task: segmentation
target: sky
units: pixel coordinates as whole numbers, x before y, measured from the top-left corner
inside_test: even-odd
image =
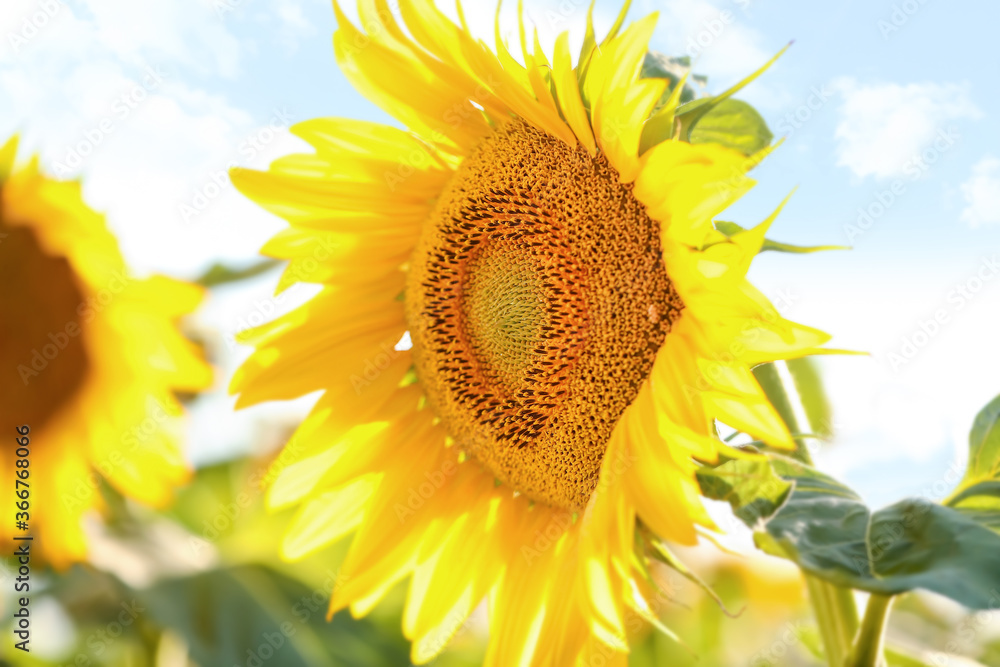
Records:
[[[949,4],[939,0],[803,3],[790,0],[635,0],[630,17],[660,12],[653,50],[692,57],[695,71],[708,76],[707,92],[719,92],[755,69],[791,41],[793,45],[774,67],[740,95],[758,108],[782,144],[753,174],[760,184],[724,216],[746,225],[763,220],[790,191],[795,194],[772,228],[771,236],[790,243],[850,245],[853,249],[806,256],[764,254],[757,260],[750,276],[764,293],[785,304],[784,315],[831,332],[835,346],[868,354],[824,357],[821,362],[833,403],[836,438],[816,452],[821,466],[845,478],[876,506],[913,494],[939,500],[963,465],[969,427],[976,412],[1000,391],[1000,123],[1000,89],[996,84],[998,4],[984,0]],[[336,66],[332,52],[333,12],[327,0],[5,0],[0,18],[0,138],[16,132],[22,136],[22,156],[37,152],[50,174],[83,180],[86,200],[106,215],[134,272],[194,279],[215,261],[241,267],[255,261],[257,250],[283,223],[240,197],[225,175],[231,165],[263,168],[278,156],[306,148],[287,129],[296,122],[325,115],[395,122],[351,88]],[[187,455],[198,464],[246,451],[261,431],[295,423],[312,399],[232,412],[225,379],[248,352],[233,342],[234,333],[303,302],[314,290],[301,286],[274,298],[272,273],[240,285],[215,290],[194,320],[195,330],[214,333],[213,354],[219,366],[217,385],[193,410]],[[586,13],[586,0],[526,1],[528,19],[547,46],[565,29],[579,44]],[[491,35],[493,3],[466,3],[469,20],[480,34]],[[595,12],[598,28],[609,26],[619,5],[601,0]],[[503,34],[514,36],[513,1],[503,13]]]

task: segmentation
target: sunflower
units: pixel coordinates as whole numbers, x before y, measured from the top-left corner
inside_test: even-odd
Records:
[[[32,535],[32,553],[60,568],[87,556],[81,520],[86,512],[100,505],[103,480],[128,497],[159,507],[169,501],[173,487],[186,479],[189,473],[170,432],[172,418],[181,411],[173,391],[197,391],[210,383],[210,370],[195,349],[176,329],[175,320],[193,310],[202,297],[200,288],[160,277],[141,280],[130,275],[104,219],[84,204],[79,183],[52,180],[40,173],[36,160],[14,171],[17,138],[0,148],[0,364],[0,427],[4,440],[0,460],[4,474],[27,469],[28,508],[26,514],[27,531],[17,530],[12,520],[0,523],[0,537],[7,550],[14,536]],[[27,425],[27,464],[15,464],[16,447]],[[4,482],[1,504],[7,509],[15,506],[15,486]]]
[[[284,558],[296,559],[352,532],[354,537],[329,608],[364,615],[398,582],[410,578],[402,625],[417,664],[433,659],[485,598],[491,621],[487,665],[624,664],[629,634],[645,620],[656,623],[657,594],[635,551],[640,532],[686,545],[715,529],[700,500],[696,469],[733,452],[715,434],[718,421],[776,447],[793,448],[792,438],[750,371],[755,364],[816,353],[829,336],[784,319],[745,276],[772,219],[728,237],[716,230],[712,219],[754,184],[745,174],[763,157],[644,133],[644,128],[671,126],[683,85],[668,94],[666,80],[639,77],[656,15],[624,27],[625,10],[599,45],[591,27],[575,67],[565,33],[556,40],[551,64],[535,36],[532,49],[520,24],[522,64],[510,54],[497,31],[495,50],[471,37],[460,7],[457,25],[427,0],[400,0],[397,19],[385,0],[361,0],[359,30],[334,3],[338,27],[333,41],[339,64],[354,86],[405,125],[406,130],[356,120],[316,119],[292,128],[315,152],[280,158],[265,172],[235,169],[231,177],[245,195],[290,223],[262,252],[289,261],[278,290],[302,281],[322,285],[308,304],[243,336],[256,350],[232,379],[239,406],[323,392],[273,468],[268,500],[272,508],[301,505],[281,545]]]

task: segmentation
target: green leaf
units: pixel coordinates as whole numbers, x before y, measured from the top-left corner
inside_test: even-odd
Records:
[[[788,48],[790,44],[780,51],[774,57],[753,73],[719,95],[708,98],[696,100],[681,107],[677,110],[676,117],[680,124],[679,129],[680,136],[683,140],[691,141],[691,132],[700,119],[712,110],[758,77],[772,65]]]
[[[974,509],[993,509],[1000,513],[1000,396],[997,396],[979,412],[973,423],[969,438],[969,460],[965,476],[952,495],[944,504]]]
[[[654,112],[665,104],[672,90],[684,79],[684,75],[690,71],[691,61],[689,57],[673,57],[653,51],[648,51],[645,55],[640,74],[640,78],[650,78],[667,79],[669,83],[668,87],[654,108]],[[680,94],[680,103],[686,103],[695,99],[697,93],[696,89],[689,85],[685,85]],[[704,77],[690,77],[703,82]]]
[[[959,512],[980,524],[986,526],[995,531],[1000,532],[1000,512],[995,508],[981,509],[969,508],[964,506],[955,508]]]
[[[831,250],[846,250],[851,248],[849,246],[831,245],[801,246],[778,242],[765,238],[761,248],[761,252],[768,251],[774,251],[790,253],[803,254]],[[733,222],[716,220],[715,225],[716,229],[729,237],[747,230],[738,224]]]
[[[785,502],[792,487],[790,483],[778,476],[775,472],[769,460],[762,457],[758,459],[732,459],[714,468],[704,467],[698,470],[697,477],[703,495],[708,498],[729,502],[736,516],[751,528],[756,527],[761,520],[771,516]]]
[[[775,363],[769,362],[754,367],[752,371],[768,399],[775,409],[790,432],[798,432],[800,428],[792,403],[792,397],[786,387]],[[801,459],[799,450],[791,455]],[[808,462],[808,453],[802,461]],[[809,425],[801,425],[806,428]]]
[[[803,358],[788,361],[760,364],[752,370],[765,394],[794,437],[798,449],[788,455],[804,463],[811,463],[811,458],[804,442],[807,433],[826,438],[832,434],[832,413],[819,370],[811,359]],[[784,363],[791,380],[788,386],[778,367],[779,363]],[[801,406],[802,413],[797,415],[793,405]]]
[[[787,501],[754,536],[758,546],[768,552],[782,554],[795,562],[804,570],[837,586],[855,588],[881,594],[896,594],[919,588],[939,593],[972,608],[985,609],[1000,605],[1000,570],[997,566],[997,556],[1000,552],[1000,535],[961,512],[919,499],[908,499],[872,513],[854,492],[831,478],[794,461],[775,462],[776,471],[796,485]]]
[[[243,268],[233,268],[217,263],[212,265],[196,282],[205,287],[213,287],[228,283],[240,281],[254,277],[267,271],[279,265],[280,261],[268,259],[260,261]]]
[[[963,505],[964,501],[975,499],[987,501],[989,505],[995,505],[996,501],[1000,501],[1000,480],[991,480],[987,481],[979,482],[965,488],[960,492],[955,493],[949,500],[948,505],[953,506]]]
[[[247,664],[253,654],[264,664],[279,664],[285,667],[395,665],[410,665],[406,642],[400,637],[386,637],[367,621],[354,621],[346,614],[339,614],[328,624],[324,617],[331,586],[316,591],[262,567],[238,567],[199,573],[192,576],[162,581],[149,589],[138,593],[140,602],[160,624],[173,630],[183,637],[195,662],[202,665]]]
[[[722,100],[697,120],[691,129],[689,139],[692,144],[707,143],[715,143],[738,151],[749,156],[769,146],[773,136],[762,116],[750,105],[743,101],[730,98]]]
[[[786,365],[793,379],[795,388],[797,392],[809,423],[809,430],[818,435],[827,437],[832,435],[832,408],[823,386],[820,372],[816,363],[812,358],[804,357],[785,361]]]
[[[970,433],[970,451],[969,472],[981,477],[1000,478],[1000,396],[996,396],[977,416]]]

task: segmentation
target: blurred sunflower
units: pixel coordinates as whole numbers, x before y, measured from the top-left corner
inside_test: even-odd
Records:
[[[170,432],[170,419],[181,411],[173,392],[200,390],[211,381],[210,369],[176,327],[176,320],[194,309],[202,296],[198,287],[158,277],[141,281],[129,275],[116,243],[102,217],[85,206],[79,183],[51,180],[40,173],[36,160],[15,171],[16,137],[0,148],[0,353],[0,429],[4,439],[0,460],[3,471],[14,471],[16,427],[29,425],[30,534],[34,536],[33,553],[59,568],[86,557],[86,544],[81,524],[83,513],[101,505],[100,479],[127,496],[152,505],[163,505],[170,499],[173,487],[186,479],[189,473]],[[12,508],[16,502],[14,484],[4,484],[1,505]],[[5,550],[11,545],[12,521],[3,521],[0,534]]]
[[[290,261],[278,289],[303,281],[323,286],[308,304],[243,336],[258,348],[232,379],[239,406],[324,392],[274,467],[269,502],[274,507],[303,503],[281,547],[292,560],[356,530],[330,609],[366,614],[395,583],[411,576],[402,625],[417,664],[433,659],[486,596],[490,618],[489,665],[572,665],[602,657],[604,664],[625,664],[628,634],[644,619],[656,621],[648,580],[634,552],[636,519],[662,538],[689,545],[712,524],[700,501],[695,470],[729,449],[715,436],[715,419],[778,447],[793,447],[791,437],[749,369],[758,363],[816,353],[829,336],[786,320],[744,277],[772,219],[729,238],[714,229],[713,218],[753,185],[745,173],[764,156],[644,135],[644,126],[672,126],[682,85],[663,101],[667,81],[639,77],[656,16],[648,16],[622,31],[625,9],[599,46],[591,28],[575,68],[563,33],[549,64],[536,35],[531,49],[521,24],[522,65],[507,51],[497,31],[496,52],[471,37],[463,16],[456,25],[428,0],[400,0],[398,22],[384,0],[360,1],[361,31],[334,5],[339,27],[333,40],[339,65],[355,86],[408,127],[408,131],[356,120],[317,119],[293,128],[316,152],[279,158],[267,172],[235,169],[231,177],[244,194],[291,223],[262,252]]]

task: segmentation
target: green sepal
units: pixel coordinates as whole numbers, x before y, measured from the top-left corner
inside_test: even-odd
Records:
[[[802,246],[784,243],[765,238],[761,248],[760,252],[773,251],[800,254],[804,254],[822,251],[833,250],[849,250],[850,246],[832,245]],[[714,223],[716,229],[727,237],[731,237],[739,233],[746,231],[747,229],[736,223],[728,221],[716,220]]]
[[[259,275],[281,264],[279,260],[266,259],[242,268],[234,268],[216,262],[194,282],[206,287],[214,287],[225,284],[242,281]]]
[[[787,454],[804,463],[810,463],[811,459],[804,441],[808,437],[829,437],[832,433],[832,413],[829,401],[824,390],[819,372],[813,360],[809,358],[802,358],[778,362],[760,364],[753,369],[753,373],[768,399],[793,435],[796,446],[796,450]],[[775,363],[784,363],[792,380],[792,386],[787,388]],[[802,409],[807,422],[801,425],[792,405],[792,391]],[[801,435],[808,431],[812,436]]]
[[[668,87],[654,107],[654,114],[667,103],[670,96],[680,83],[682,85],[678,97],[679,104],[683,104],[695,100],[698,91],[693,87],[687,84],[687,77],[703,86],[707,79],[698,75],[689,75],[691,62],[689,57],[674,57],[653,51],[649,51],[645,54],[640,73],[640,78],[666,79],[669,83]]]
[[[691,133],[698,122],[710,112],[765,72],[791,45],[790,42],[772,58],[756,71],[722,93],[712,97],[699,99],[682,106],[677,110],[676,117],[679,124],[678,131],[679,137],[683,140],[691,142]]]
[[[738,617],[742,613],[743,609],[736,613],[729,612],[721,598],[704,580],[691,570],[664,544],[655,536],[647,531],[646,540],[649,546],[647,552],[651,557],[672,569],[706,593],[719,607],[724,614],[732,618]]]

